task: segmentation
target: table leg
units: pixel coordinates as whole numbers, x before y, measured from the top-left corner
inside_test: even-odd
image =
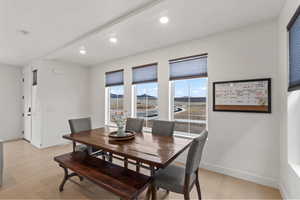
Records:
[[[156,200],[157,198],[156,193],[156,191],[157,193],[156,188],[154,184],[154,181],[153,181],[150,187],[151,187],[151,192],[152,200]],[[154,166],[150,166],[151,173],[151,177],[154,177],[155,173],[155,167]]]
[[[110,151],[109,153],[109,162],[112,162],[113,160],[113,155]]]
[[[124,168],[126,168],[127,170],[128,166],[128,158],[124,158]]]

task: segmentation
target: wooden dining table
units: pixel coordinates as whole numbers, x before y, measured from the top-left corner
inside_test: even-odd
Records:
[[[190,139],[170,136],[162,136],[149,133],[136,133],[134,140],[124,141],[117,141],[113,140],[109,137],[109,133],[113,130],[110,128],[101,128],[88,131],[84,131],[79,133],[73,134],[64,135],[63,138],[70,140],[74,142],[83,144],[99,149],[103,150],[111,154],[122,156],[126,160],[130,159],[142,164],[149,166],[150,171],[150,175],[153,177],[158,169],[161,169],[166,167],[179,156],[182,152],[186,150],[192,142]],[[156,195],[156,188],[152,185],[151,187],[152,199],[155,199]]]

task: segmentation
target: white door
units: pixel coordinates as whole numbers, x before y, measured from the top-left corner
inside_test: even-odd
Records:
[[[32,136],[32,94],[32,72],[31,67],[25,67],[23,71],[24,85],[23,90],[24,88],[24,111],[23,109],[24,117],[24,139],[25,139],[30,142],[31,142]]]

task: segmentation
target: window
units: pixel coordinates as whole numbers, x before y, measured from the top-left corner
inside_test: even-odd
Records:
[[[207,54],[203,55],[171,60],[170,63],[171,99],[171,120],[175,120],[175,130],[177,133],[188,134],[200,134],[202,130],[206,128],[207,114],[207,89],[208,85],[207,70]]]
[[[287,28],[289,32],[289,86],[288,90],[291,91],[295,90],[300,89],[300,38],[300,16],[299,18],[300,12],[300,6],[292,18]]]
[[[106,83],[105,81],[106,89],[106,124],[112,124],[112,120],[114,116],[115,115],[121,112],[123,112],[123,99],[124,95],[123,76],[123,70],[117,70],[119,71],[107,72],[106,75]]]
[[[158,110],[158,99],[157,68],[157,63],[136,67],[133,68],[133,83],[132,81],[134,92],[134,99],[133,112],[135,117],[142,118],[145,120],[144,127],[151,128],[152,126],[152,120],[158,119],[159,115]]]
[[[116,86],[108,87],[109,100],[108,103],[109,108],[108,112],[109,119],[108,124],[111,124],[112,120],[113,122],[113,117],[118,113],[123,112],[123,101],[124,91],[124,87],[123,85],[121,86]]]

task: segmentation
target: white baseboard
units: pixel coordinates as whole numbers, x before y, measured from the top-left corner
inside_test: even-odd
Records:
[[[235,169],[222,167],[220,166],[210,164],[206,163],[202,162],[204,163],[201,163],[200,167],[205,169],[219,173],[237,178],[245,180],[259,184],[279,189],[278,181],[274,179],[269,178],[260,176],[258,175],[243,171]]]
[[[281,183],[279,184],[279,188],[282,198],[285,200],[292,199],[290,198],[289,197],[288,192],[285,186]]]

